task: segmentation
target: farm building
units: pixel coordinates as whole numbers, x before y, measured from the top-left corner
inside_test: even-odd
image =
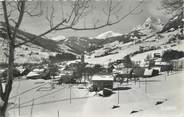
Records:
[[[161,58],[162,54],[160,53],[154,53],[154,58]]]
[[[178,71],[178,70],[182,70],[184,66],[184,58],[180,58],[182,59],[171,60],[171,64],[173,65],[173,70]]]
[[[143,77],[144,75],[145,68],[141,67],[137,67],[133,68],[133,73],[134,77]]]
[[[149,68],[151,69],[147,68],[146,68],[144,72],[144,77],[150,77],[155,76],[159,74],[159,70],[157,69]]]
[[[118,81],[124,80],[124,78],[128,78],[132,77],[132,71],[133,73],[132,68],[116,68],[114,69],[113,70],[113,74],[115,79],[113,80]]]
[[[170,69],[171,65],[170,63],[161,61],[156,61],[154,66],[156,67],[160,67],[160,71],[162,72],[167,71]]]
[[[107,88],[112,89],[113,87],[113,80],[114,80],[113,76],[109,75],[95,75],[92,77],[92,81],[93,85],[97,88],[97,91],[104,90],[102,89]]]

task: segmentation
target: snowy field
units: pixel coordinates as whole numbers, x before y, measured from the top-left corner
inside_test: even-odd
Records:
[[[19,115],[22,117],[59,117],[97,117],[123,117],[121,116],[132,117],[184,117],[184,90],[184,71],[180,72],[174,73],[168,76],[164,73],[158,76],[146,79],[146,83],[145,83],[145,79],[141,79],[139,83],[132,82],[128,84],[123,84],[122,87],[129,87],[119,91],[119,108],[112,109],[113,105],[117,105],[118,101],[118,94],[116,90],[110,97],[101,97],[97,95],[93,95],[93,93],[89,93],[87,89],[79,89],[78,86],[72,86],[71,91],[71,102],[70,99],[70,90],[69,85],[64,85],[58,86],[57,85],[55,89],[51,89],[50,86],[49,81],[39,80],[27,80],[15,81],[13,86],[13,90],[10,98],[10,102],[14,103],[9,108],[9,117],[19,117]],[[155,105],[159,100],[162,104]],[[131,114],[132,111],[138,111],[138,112]],[[148,87],[145,89],[145,84]]]

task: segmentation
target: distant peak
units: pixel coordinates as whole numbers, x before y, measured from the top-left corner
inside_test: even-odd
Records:
[[[144,23],[141,25],[136,26],[138,27],[133,28],[133,32],[135,30],[139,30],[143,33],[148,34],[152,32],[156,32],[161,30],[162,27],[161,20],[156,18],[152,16],[149,16],[149,17],[145,19]]]
[[[66,37],[62,35],[58,35],[56,36],[51,38],[52,40],[57,41],[65,40],[66,38]]]
[[[105,32],[96,36],[95,38],[99,39],[103,39],[117,36],[121,36],[122,34],[111,31],[106,31],[108,32]]]

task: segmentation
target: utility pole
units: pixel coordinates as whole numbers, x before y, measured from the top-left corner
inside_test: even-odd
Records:
[[[183,4],[182,7],[182,33],[184,37],[184,1],[181,3]]]
[[[20,115],[20,96],[19,98],[19,117]]]
[[[119,83],[118,90],[118,106],[119,104],[119,89],[120,85]]]
[[[57,113],[58,117],[60,117],[60,114],[58,109]]]
[[[147,78],[145,78],[145,93],[147,93]]]
[[[31,117],[32,117],[33,113],[34,100],[34,96],[33,98],[31,108]]]
[[[71,95],[71,83],[70,86],[70,105],[71,103],[71,98],[72,100]]]

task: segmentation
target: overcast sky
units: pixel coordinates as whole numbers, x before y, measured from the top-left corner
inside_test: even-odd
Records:
[[[153,17],[160,18],[162,21],[166,19],[165,14],[164,14],[158,9],[160,4],[160,0],[142,0],[143,2],[144,1],[134,14],[132,14],[127,17],[119,23],[115,25],[104,28],[98,30],[84,31],[74,31],[70,30],[58,31],[47,35],[49,38],[55,36],[59,35],[70,36],[94,36],[107,31],[112,31],[120,33],[126,33],[133,29],[133,27],[134,27],[143,23],[147,18],[151,16]],[[44,16],[31,18],[27,16],[23,18],[23,22],[21,28],[22,29],[28,32],[36,34],[39,34],[49,29],[49,25]],[[102,20],[102,21],[107,17],[103,14],[102,10],[105,6],[106,4],[106,0],[94,0],[93,5],[94,3],[94,8],[87,17],[86,20],[87,20],[86,27],[92,25],[92,21],[96,19]],[[117,15],[122,16],[126,14],[130,9],[135,7],[139,2],[140,0],[118,0],[116,1],[120,1],[123,6],[122,10]],[[60,2],[56,2],[54,3],[55,9],[55,21],[59,23],[61,16],[61,4]],[[64,4],[63,2],[64,8],[64,12],[70,11],[69,2],[68,0],[65,0]],[[43,9],[47,8],[45,7],[47,6],[52,4],[53,3],[47,1],[42,4]],[[77,25],[79,27],[83,27],[84,23],[82,19],[81,21],[82,22]],[[117,0],[112,0],[115,1]],[[139,12],[142,11],[141,13]]]

